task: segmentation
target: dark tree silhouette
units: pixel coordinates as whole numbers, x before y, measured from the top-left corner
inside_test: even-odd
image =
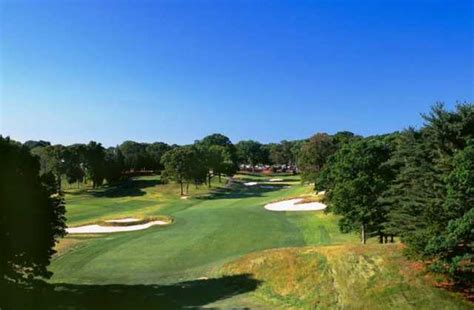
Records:
[[[52,274],[46,269],[54,252],[54,248],[58,238],[65,235],[65,210],[62,196],[58,192],[57,179],[50,173],[39,176],[40,165],[38,159],[31,155],[28,148],[0,136],[0,282],[9,282],[26,283],[35,278],[48,278]]]

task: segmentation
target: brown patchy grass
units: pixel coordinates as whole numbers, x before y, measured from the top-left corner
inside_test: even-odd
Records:
[[[250,254],[225,265],[220,272],[224,274],[250,273],[263,283],[254,294],[257,298],[286,309],[332,309],[336,308],[351,309],[471,309],[473,305],[467,303],[457,295],[437,288],[425,278],[425,274],[420,267],[406,260],[400,252],[401,244],[388,244],[384,245],[372,244],[367,246],[357,245],[345,245],[314,247],[274,249]]]
[[[83,242],[90,238],[92,235],[85,235],[81,236],[73,237],[62,238],[56,245],[54,249],[56,252],[55,256],[58,257],[63,255],[73,249],[79,246]]]

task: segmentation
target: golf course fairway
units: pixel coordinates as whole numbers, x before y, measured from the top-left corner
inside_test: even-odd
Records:
[[[271,212],[263,208],[268,203],[311,193],[313,187],[301,184],[298,176],[277,176],[284,180],[274,187],[244,186],[243,182],[257,182],[262,185],[269,179],[262,176],[239,175],[230,183],[214,181],[210,190],[203,186],[198,188],[190,187],[190,199],[180,199],[178,186],[174,184],[161,184],[158,176],[134,178],[119,186],[97,190],[68,190],[66,196],[68,225],[72,227],[125,217],[166,216],[173,219],[172,225],[154,226],[138,231],[105,234],[77,235],[70,234],[60,241],[50,270],[55,274],[49,282],[57,287],[72,288],[78,294],[49,292],[57,303],[74,305],[79,309],[97,306],[125,309],[136,305],[137,309],[180,308],[211,308],[300,309],[331,309],[336,308],[363,309],[366,304],[372,309],[429,309],[436,304],[438,309],[468,309],[468,305],[457,296],[434,287],[418,272],[410,271],[409,264],[396,249],[400,244],[379,245],[372,241],[365,247],[359,245],[357,235],[340,233],[335,215],[321,211],[297,212]],[[351,303],[356,293],[360,297],[356,302]]]

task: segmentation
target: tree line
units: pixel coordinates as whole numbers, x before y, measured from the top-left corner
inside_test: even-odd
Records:
[[[442,104],[435,104],[429,113],[423,115],[424,124],[420,129],[411,128],[390,134],[362,137],[349,134],[335,135],[317,134],[302,146],[301,170],[304,180],[315,183],[316,190],[325,190],[328,210],[342,216],[339,225],[342,232],[359,232],[362,243],[366,243],[368,237],[376,236],[381,243],[393,241],[393,236],[398,236],[407,247],[406,251],[409,255],[428,262],[431,269],[448,275],[457,282],[472,286],[474,262],[474,107],[471,103],[457,104],[453,111],[446,110]]]
[[[27,141],[23,144],[40,160],[40,175],[51,173],[56,177],[59,186],[65,180],[70,184],[91,182],[93,189],[106,183],[112,184],[140,172],[163,173],[163,181],[167,178],[175,180],[186,188],[191,184],[200,184],[205,183],[210,186],[212,176],[218,176],[220,181],[222,175],[231,176],[239,169],[239,165],[250,166],[253,171],[256,165],[271,165],[297,168],[299,151],[306,140],[286,141],[275,143],[265,144],[252,140],[241,141],[234,145],[229,138],[221,134],[212,134],[189,145],[169,145],[163,142],[145,143],[126,141],[114,147],[105,148],[102,144],[92,141],[87,144],[59,145],[53,145],[46,141]]]

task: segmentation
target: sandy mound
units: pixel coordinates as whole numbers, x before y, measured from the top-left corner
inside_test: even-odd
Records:
[[[318,202],[305,203],[303,204],[298,204],[298,202],[302,201],[302,198],[298,198],[296,199],[286,200],[268,204],[263,207],[266,209],[272,211],[309,211],[324,210],[327,206],[323,204]]]
[[[121,219],[108,220],[105,222],[112,223],[127,223],[140,221],[140,219],[132,218],[125,218]]]
[[[285,181],[283,179],[279,178],[273,178],[268,180],[271,182],[280,182]]]
[[[102,226],[95,224],[69,228],[66,229],[67,232],[71,234],[104,233],[122,232],[142,230],[150,227],[156,225],[166,225],[170,223],[163,221],[152,221],[147,223],[137,225],[127,226]],[[119,220],[115,220],[116,222]]]

